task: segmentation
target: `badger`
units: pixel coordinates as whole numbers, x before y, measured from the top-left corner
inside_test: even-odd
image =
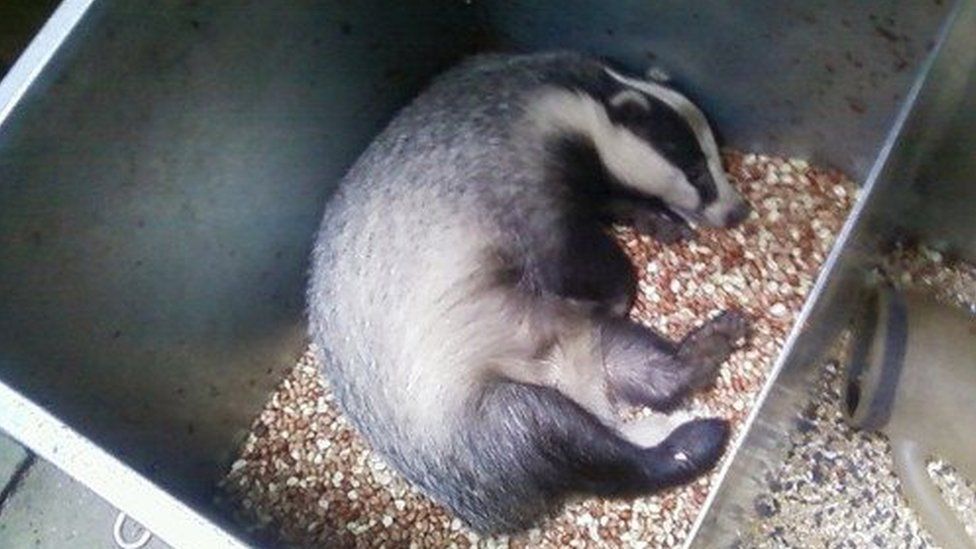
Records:
[[[610,223],[627,222],[668,242],[693,236],[692,225],[728,227],[743,221],[751,211],[724,175],[714,135],[701,111],[670,86],[629,76],[602,60],[563,51],[521,55],[481,54],[440,75],[390,122],[345,175],[327,206],[313,251],[308,296],[309,335],[342,411],[375,451],[409,481],[481,534],[521,531],[556,511],[570,496],[632,497],[688,482],[714,466],[723,453],[730,427],[722,418],[682,418],[673,412],[687,395],[712,383],[717,369],[747,336],[748,319],[737,310],[726,310],[678,342],[670,341],[626,317],[637,287],[633,267],[607,230]],[[620,410],[631,405],[659,411],[643,422],[623,423]]]

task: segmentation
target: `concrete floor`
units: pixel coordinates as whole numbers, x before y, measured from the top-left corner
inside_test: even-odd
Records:
[[[120,512],[86,487],[69,477],[50,463],[37,458],[23,447],[0,432],[0,549],[17,548],[61,549],[68,547],[110,548],[120,546],[115,542],[113,530]],[[143,528],[129,519],[123,523],[122,533],[124,541],[132,541],[140,538]],[[140,547],[147,549],[166,549],[168,545],[153,537]]]

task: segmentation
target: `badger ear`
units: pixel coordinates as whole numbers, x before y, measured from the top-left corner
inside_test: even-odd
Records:
[[[605,104],[609,104],[613,97],[623,90],[621,85],[601,66],[597,73],[595,80],[595,87],[593,95],[599,99]]]
[[[650,110],[650,104],[646,97],[636,90],[628,89],[624,89],[619,91],[609,98],[608,103],[611,107],[616,109],[629,108],[637,108],[646,111]]]
[[[611,119],[618,123],[630,121],[636,122],[643,119],[646,119],[651,110],[651,104],[645,96],[636,90],[628,89],[623,89],[618,91],[610,97],[607,103]]]

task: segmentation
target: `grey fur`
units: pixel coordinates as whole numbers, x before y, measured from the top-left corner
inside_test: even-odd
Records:
[[[521,530],[556,508],[565,496],[579,492],[621,497],[686,482],[712,466],[722,453],[728,429],[722,420],[694,420],[681,424],[657,445],[646,447],[624,437],[615,413],[620,402],[642,403],[668,411],[688,392],[705,385],[745,332],[745,319],[729,312],[680,343],[671,343],[622,317],[635,289],[629,265],[599,224],[623,211],[673,228],[677,218],[666,211],[674,199],[685,210],[703,207],[692,188],[664,164],[653,164],[660,172],[627,171],[631,156],[607,148],[638,146],[603,128],[603,142],[579,129],[599,119],[611,96],[625,88],[596,61],[570,52],[520,56],[478,56],[443,75],[389,124],[351,169],[327,207],[314,251],[308,299],[311,338],[322,354],[324,370],[345,413],[373,447],[403,475],[480,532]],[[719,198],[741,201],[736,194],[723,191]]]

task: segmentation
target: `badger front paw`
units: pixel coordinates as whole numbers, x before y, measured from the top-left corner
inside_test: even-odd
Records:
[[[666,244],[671,244],[694,238],[695,232],[687,223],[680,219],[663,211],[649,210],[643,210],[634,215],[633,223],[636,230],[640,233],[649,235]]]
[[[685,365],[694,370],[692,384],[694,388],[701,388],[709,385],[715,380],[719,366],[748,338],[750,322],[744,314],[736,310],[727,310],[689,334],[680,344],[677,355],[678,359]]]
[[[607,215],[614,222],[632,225],[637,232],[654,238],[667,244],[694,238],[695,232],[682,218],[667,208],[662,201],[653,199],[647,200],[625,199],[619,198],[610,201],[605,207]]]

